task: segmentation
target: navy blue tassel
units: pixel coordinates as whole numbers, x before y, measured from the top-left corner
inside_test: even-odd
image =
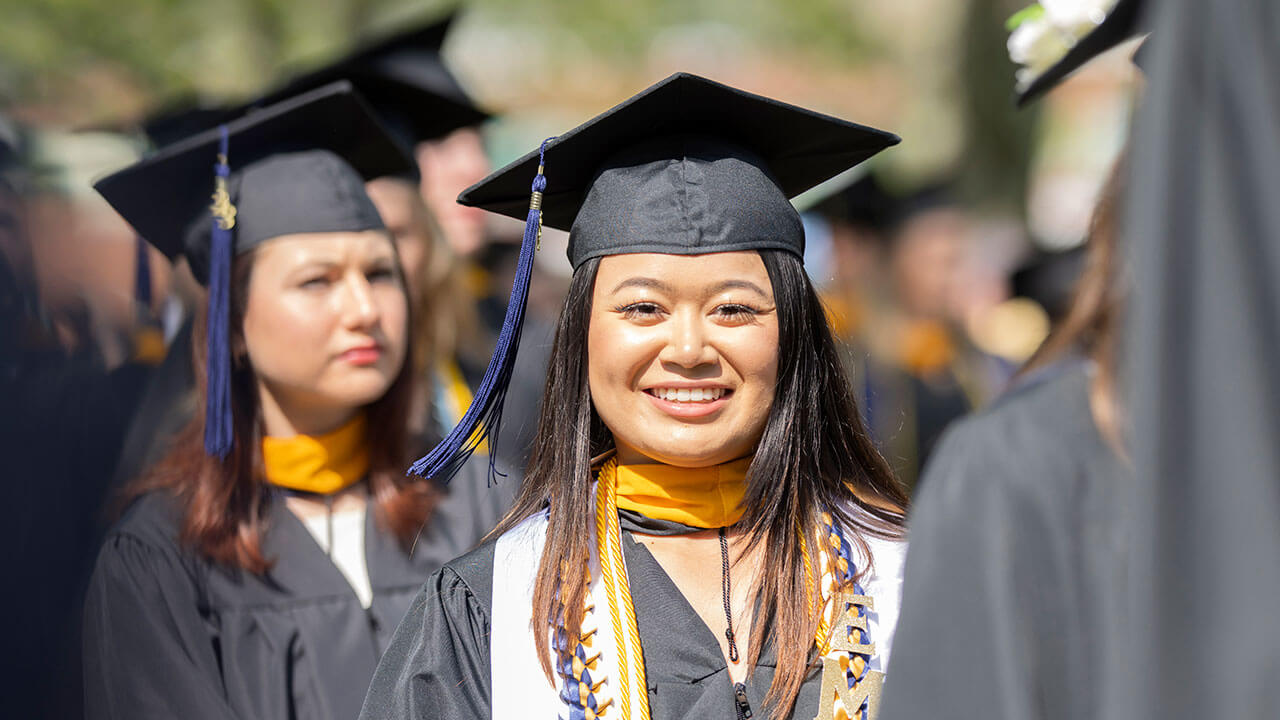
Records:
[[[468,409],[459,422],[435,448],[412,465],[408,472],[445,483],[459,470],[481,442],[496,435],[500,425],[503,404],[514,367],[523,324],[530,281],[532,276],[535,251],[540,243],[542,198],[547,184],[544,172],[545,147],[553,138],[549,138],[541,144],[538,172],[532,183],[532,195],[511,295],[502,327],[491,361]],[[490,458],[491,472],[495,472],[494,460],[496,456],[491,445]]]
[[[215,166],[215,191],[213,197],[208,283],[207,362],[207,397],[204,440],[206,454],[226,459],[232,448],[234,440],[231,401],[231,365],[229,345],[229,300],[233,242],[232,229],[235,223],[235,209],[230,200],[226,185],[230,171],[227,158],[229,141],[227,127],[222,125],[217,162]]]
[[[149,314],[152,301],[152,285],[148,246],[141,236],[136,236],[135,241],[135,254],[136,258],[134,299],[140,314]]]

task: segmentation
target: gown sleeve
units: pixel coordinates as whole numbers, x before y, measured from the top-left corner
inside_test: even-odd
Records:
[[[486,597],[481,599],[453,568],[446,566],[429,579],[399,626],[375,673],[360,716],[361,720],[483,719],[490,717],[489,617]]]
[[[105,542],[90,582],[86,599],[83,641],[86,720],[141,720],[179,717],[194,720],[227,720],[237,717],[222,694],[218,660],[210,628],[199,612],[199,600],[194,579],[175,548],[161,548],[126,534],[114,534]]]
[[[991,435],[1000,429],[966,422],[946,435],[931,463],[911,518],[911,542],[906,559],[903,604],[896,631],[892,662],[887,671],[880,720],[911,720],[942,717],[1017,720],[1060,717],[1050,684],[1069,685],[1074,673],[1064,665],[1066,636],[1077,630],[1062,587],[1063,558],[1053,511],[1033,486],[1056,481],[1042,476],[1020,480],[1019,459]],[[1090,688],[1075,688],[1075,692],[1088,693]]]

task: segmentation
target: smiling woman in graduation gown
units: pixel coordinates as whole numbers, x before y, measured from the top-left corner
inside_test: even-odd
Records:
[[[98,183],[97,189],[142,234],[172,255],[184,254],[208,287],[209,311],[197,319],[195,331],[201,412],[154,471],[130,489],[132,504],[106,538],[89,588],[84,629],[86,712],[89,718],[352,718],[357,714],[377,661],[413,597],[429,573],[473,543],[472,523],[497,521],[464,516],[477,499],[451,496],[460,520],[430,514],[441,509],[431,482],[403,479],[410,386],[408,299],[394,246],[364,188],[366,179],[406,170],[410,163],[346,83],[336,83],[268,107],[216,130],[183,140]]]
[[[520,498],[491,541],[435,573],[414,603],[378,669],[362,714],[365,720],[417,718],[744,718],[757,714],[801,718],[874,715],[895,625],[906,500],[861,424],[820,304],[802,267],[803,229],[788,198],[898,142],[896,136],[679,73],[553,141],[465,192],[460,201],[528,220],[505,336],[488,371],[499,382],[480,391],[469,415],[483,428],[500,414],[501,379],[509,368],[540,223],[571,231],[568,254],[575,271],[556,334],[535,446]],[[415,467],[429,475],[457,463],[472,427],[463,426]]]

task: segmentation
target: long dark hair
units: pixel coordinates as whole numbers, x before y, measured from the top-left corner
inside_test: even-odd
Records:
[[[809,669],[808,659],[821,613],[815,582],[820,573],[805,566],[798,534],[803,530],[811,543],[822,510],[831,510],[845,526],[858,529],[853,538],[869,557],[863,534],[900,538],[908,500],[864,428],[822,306],[798,258],[784,251],[759,251],[771,280],[778,314],[780,352],[777,384],[767,423],[748,473],[744,515],[738,524],[748,532],[748,547],[763,546],[765,568],[757,591],[763,617],[772,617],[771,640],[778,653],[777,673],[765,701],[784,715],[788,712]],[[591,459],[613,448],[612,436],[593,408],[588,383],[588,331],[598,260],[589,260],[575,270],[560,318],[550,358],[537,435],[523,487],[513,509],[493,533],[498,535],[549,506],[549,528],[533,595],[533,618],[552,618],[560,604],[566,608],[565,625],[571,637],[580,629],[586,588],[584,571],[589,558],[591,534],[580,529],[593,526]],[[748,659],[754,668],[766,638],[754,632]],[[538,643],[539,660],[551,678],[551,644]],[[852,505],[863,511],[849,515]]]
[[[270,569],[273,560],[263,554],[262,541],[271,494],[263,481],[260,413],[255,372],[246,360],[234,360],[231,374],[234,446],[225,460],[206,455],[203,443],[203,424],[207,394],[207,312],[201,309],[193,320],[192,350],[197,399],[195,416],[177,437],[169,453],[123,492],[126,501],[155,490],[171,491],[183,510],[181,541],[215,563],[260,574]],[[409,453],[409,416],[414,376],[411,346],[398,375],[384,395],[365,408],[370,443],[368,480],[377,519],[408,549],[437,501],[434,489],[427,481],[409,481],[403,476]],[[237,337],[242,330],[254,255],[251,251],[234,259],[231,282],[231,329]]]

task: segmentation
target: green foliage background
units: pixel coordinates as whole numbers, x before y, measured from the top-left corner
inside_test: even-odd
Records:
[[[478,0],[463,4],[464,15],[445,52],[486,103],[510,114],[497,128],[499,155],[533,140],[539,129],[601,109],[657,79],[652,56],[659,39],[671,36],[721,38],[720,46],[708,40],[707,51],[739,55],[742,67],[777,67],[780,78],[760,78],[759,89],[898,131],[906,142],[887,163],[892,171],[911,179],[941,173],[957,175],[979,203],[1001,209],[1021,208],[1033,116],[1012,111],[1012,68],[1005,54],[1003,21],[1022,0]],[[20,118],[70,127],[121,126],[156,108],[190,96],[237,100],[262,89],[289,72],[342,54],[361,38],[389,32],[450,9],[454,3],[393,0],[0,0],[0,100]],[[500,73],[506,80],[490,83],[485,78]]]

